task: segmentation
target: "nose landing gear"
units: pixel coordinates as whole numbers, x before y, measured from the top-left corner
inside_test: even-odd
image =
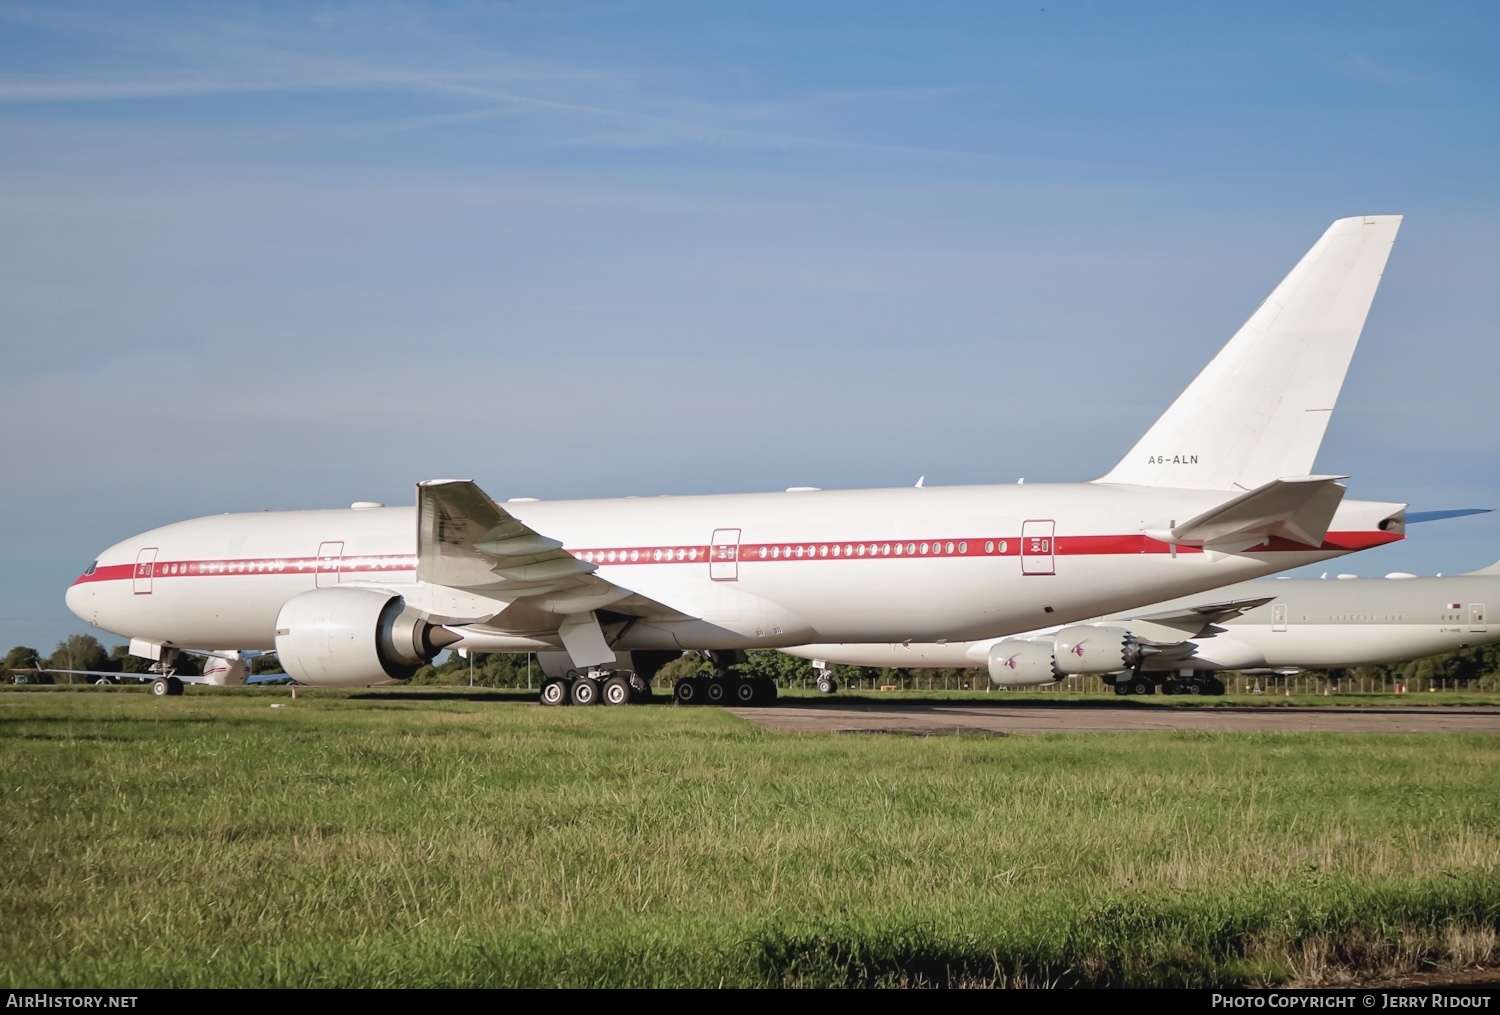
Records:
[[[151,666],[151,672],[159,674],[150,684],[150,692],[154,697],[179,696],[184,693],[185,686],[182,680],[175,676],[176,663],[179,651],[176,647],[167,646],[162,648],[159,660]]]

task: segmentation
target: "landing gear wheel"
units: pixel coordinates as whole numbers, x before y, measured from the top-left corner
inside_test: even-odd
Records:
[[[830,677],[824,676],[818,678],[817,685],[817,689],[821,694],[830,695],[836,693],[839,687],[837,681]]]
[[[549,678],[541,684],[539,700],[541,705],[548,706],[559,706],[569,704],[569,688],[567,680],[560,678]]]
[[[168,682],[168,678],[164,677],[158,677],[151,682],[150,687],[150,693],[156,697],[163,697],[172,693]]]
[[[705,697],[711,704],[723,704],[728,696],[727,680],[722,678],[711,678],[706,682]]]
[[[701,688],[696,678],[685,677],[677,680],[673,689],[673,697],[679,704],[686,705],[699,704],[702,698]]]
[[[1177,681],[1169,679],[1162,682],[1160,690],[1163,695],[1175,695],[1181,693],[1186,693]]]
[[[629,680],[622,676],[615,676],[606,681],[603,686],[602,695],[604,703],[610,705],[624,705],[632,703],[633,693]]]
[[[1153,694],[1156,689],[1154,684],[1149,680],[1143,677],[1139,677],[1130,682],[1130,693],[1138,695],[1146,695]]]
[[[596,704],[599,700],[600,692],[598,680],[588,677],[582,677],[575,681],[571,689],[571,700],[574,705],[583,706]]]
[[[630,677],[629,682],[631,690],[631,703],[643,704],[651,701],[654,696],[650,682],[638,676]]]
[[[752,678],[733,681],[732,694],[734,703],[743,706],[753,706],[761,703],[763,696],[758,680]]]
[[[778,696],[778,686],[774,680],[766,677],[757,678],[761,685],[761,700],[766,703],[774,702]]]
[[[1204,687],[1201,681],[1197,678],[1190,678],[1180,684],[1184,693],[1194,695],[1201,695],[1205,693]]]
[[[1113,687],[1114,693],[1118,696],[1128,696],[1131,692],[1131,684],[1123,680],[1117,680]]]
[[[1215,677],[1211,676],[1203,679],[1204,687],[1204,693],[1210,695],[1221,695],[1225,694],[1226,688],[1222,681]]]
[[[94,682],[96,686],[108,686],[112,685],[116,682],[114,678],[104,676],[96,679]]]

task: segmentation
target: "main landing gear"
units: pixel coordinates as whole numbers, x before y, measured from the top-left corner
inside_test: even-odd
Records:
[[[730,675],[681,677],[674,686],[674,697],[678,704],[687,705],[707,704],[747,706],[761,706],[775,701],[779,692],[774,681],[764,677],[746,677]]]
[[[778,689],[774,680],[765,677],[743,676],[730,669],[731,665],[744,662],[745,656],[738,652],[709,652],[704,655],[714,666],[715,673],[708,675],[680,678],[674,686],[673,692],[676,703],[684,705],[706,704],[750,707],[768,705],[777,699]]]
[[[1122,696],[1155,694],[1159,685],[1162,694],[1224,695],[1226,689],[1224,684],[1216,677],[1190,670],[1183,670],[1176,676],[1155,678],[1136,671],[1114,675],[1113,686],[1115,694]]]
[[[1224,683],[1217,678],[1207,674],[1188,672],[1176,678],[1167,678],[1162,681],[1162,694],[1224,695],[1226,689]]]
[[[567,705],[593,705],[601,702],[611,705],[639,704],[651,701],[654,696],[648,681],[632,671],[611,671],[592,669],[585,673],[571,671],[564,677],[550,677],[542,682],[539,701],[543,705],[550,706]]]

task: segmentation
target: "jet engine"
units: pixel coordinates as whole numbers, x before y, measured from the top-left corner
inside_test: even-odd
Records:
[[[1077,625],[1061,629],[1055,636],[1055,656],[1059,670],[1071,674],[1100,674],[1117,672],[1135,667],[1145,653],[1138,641],[1124,629],[1108,626]]]
[[[1035,686],[1057,681],[1062,676],[1055,666],[1053,641],[1049,639],[1018,639],[1012,638],[1000,641],[990,648],[988,665],[991,682],[996,686],[1005,687]]]
[[[315,589],[295,596],[283,605],[277,617],[275,645],[283,669],[299,683],[327,686],[366,686],[408,679],[443,648],[462,639],[460,635],[428,623],[398,595],[372,589],[335,587]]]
[[[202,674],[207,684],[214,686],[237,686],[245,684],[247,679],[247,666],[238,651],[211,654],[205,661],[202,668]]]

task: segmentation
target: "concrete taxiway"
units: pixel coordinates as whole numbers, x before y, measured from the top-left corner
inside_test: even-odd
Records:
[[[764,728],[792,732],[884,732],[926,735],[949,733],[1008,734],[1138,732],[1185,730],[1259,732],[1434,733],[1461,732],[1500,733],[1500,707],[1157,707],[1129,705],[1079,707],[938,705],[865,702],[782,703],[772,708],[732,708],[733,713]]]

